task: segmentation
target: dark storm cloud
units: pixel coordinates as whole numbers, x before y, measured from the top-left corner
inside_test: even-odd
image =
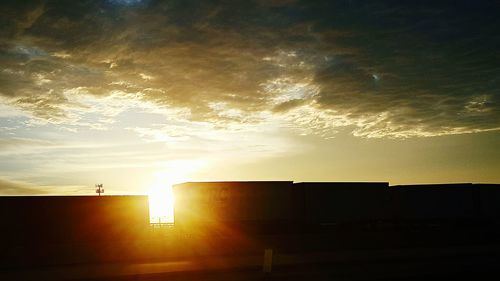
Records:
[[[500,122],[499,102],[500,76],[498,3],[486,1],[421,2],[381,1],[255,1],[90,1],[2,2],[0,41],[0,94],[12,104],[46,120],[59,123],[69,119],[67,109],[78,89],[97,96],[108,96],[111,92],[138,93],[140,98],[163,106],[185,108],[191,111],[190,119],[217,122],[251,122],[245,116],[265,111],[297,121],[293,111],[307,106],[324,119],[324,123],[298,123],[334,130],[336,126],[353,126],[353,133],[362,136],[424,136],[498,129]],[[242,115],[230,118],[220,112],[222,108],[239,110]],[[341,117],[343,122],[334,122]]]
[[[386,117],[376,126],[382,134],[405,129],[417,128],[422,131],[441,133],[479,129],[498,128],[500,123],[499,109],[500,63],[497,50],[500,46],[500,34],[495,27],[500,23],[497,16],[498,6],[488,2],[444,2],[435,3],[407,3],[403,5],[394,2],[360,3],[353,5],[327,7],[323,6],[315,8],[332,12],[330,21],[318,22],[317,28],[319,35],[325,29],[339,26],[353,36],[331,39],[341,46],[351,46],[355,51],[347,56],[335,56],[326,64],[318,68],[315,78],[322,87],[318,100],[322,107],[331,108],[354,117],[384,113]],[[370,134],[374,127],[370,127],[367,131],[357,130],[361,134]],[[475,110],[472,105],[481,107]]]

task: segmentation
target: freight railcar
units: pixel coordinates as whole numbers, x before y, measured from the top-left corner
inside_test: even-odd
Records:
[[[0,197],[0,237],[3,243],[59,243],[82,242],[116,241],[134,239],[149,230],[149,209],[147,196],[10,196]]]
[[[388,182],[303,182],[295,184],[303,199],[303,204],[301,210],[303,223],[307,225],[340,225],[377,222],[389,219],[390,212],[388,197]]]
[[[289,181],[261,181],[259,182],[191,182],[175,185],[173,189],[176,202],[174,212],[175,228],[184,231],[194,232],[201,229],[218,231],[231,230],[264,230],[268,231],[289,225],[295,221],[299,211],[295,202],[296,198],[293,183]]]
[[[476,224],[487,221],[500,221],[500,185],[460,184],[408,185],[389,187],[388,182],[307,182],[295,183],[284,181],[282,182],[193,182],[176,185],[174,191],[176,199],[175,214],[175,227],[182,231],[205,231],[211,229],[262,229],[274,231],[300,231],[314,229],[321,231],[327,226],[336,228],[366,226],[406,228],[421,225],[446,225],[451,226]]]
[[[317,182],[306,182],[293,184],[292,182],[191,182],[174,186],[174,192],[176,200],[175,213],[175,225],[178,230],[195,232],[201,230],[206,231],[225,228],[243,230],[257,230],[269,232],[301,231],[323,225],[341,225],[367,223],[388,219],[389,214],[388,195],[388,183],[344,182],[331,183]]]
[[[430,221],[434,220],[438,221],[449,220],[449,221],[470,220],[478,219],[480,215],[480,197],[479,188],[472,184],[435,184],[431,185],[416,185],[394,186],[389,190],[393,215],[396,220],[425,220]]]
[[[490,222],[497,225],[497,227],[500,227],[500,184],[478,184],[479,191],[480,211],[481,220]]]

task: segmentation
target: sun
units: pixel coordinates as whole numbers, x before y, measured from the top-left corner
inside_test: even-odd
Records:
[[[151,188],[148,195],[149,199],[150,223],[174,223],[174,207],[175,201],[171,185],[167,185],[162,187],[158,186]]]
[[[172,186],[175,184],[189,181],[190,175],[201,167],[205,165],[205,161],[195,160],[177,160],[163,163],[159,165],[160,167],[154,175],[153,181],[150,185],[149,192],[148,190],[149,200],[150,223],[165,223],[170,224],[174,223],[174,209],[175,201]]]

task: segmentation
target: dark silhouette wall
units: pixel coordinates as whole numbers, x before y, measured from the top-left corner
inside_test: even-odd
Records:
[[[390,189],[392,207],[394,211],[394,217],[398,219],[426,219],[430,220],[443,219],[451,220],[468,219],[474,219],[480,217],[480,187],[470,184],[455,184],[439,185],[417,185],[395,186]]]
[[[303,202],[301,213],[304,221],[308,223],[352,222],[357,221],[367,221],[377,219],[388,219],[390,210],[389,206],[387,190],[389,185],[385,182],[337,182],[333,183],[329,182],[305,182],[295,184],[297,192],[300,192]]]
[[[231,227],[237,225],[255,226],[260,225],[269,229],[269,226],[278,225],[282,231],[287,231],[314,227],[319,225],[356,226],[386,223],[398,227],[405,227],[408,223],[423,222],[441,225],[458,225],[471,222],[496,225],[500,217],[500,186],[493,184],[446,184],[391,186],[385,182],[305,182],[301,183],[283,182],[192,182],[174,186],[174,192],[176,197],[175,224],[188,230],[203,228]]]
[[[0,236],[3,243],[71,242],[84,241],[125,240],[133,239],[149,228],[149,209],[147,196],[24,196],[22,197],[0,197]]]
[[[278,223],[289,222],[295,218],[295,213],[293,185],[292,181],[274,182],[191,182],[175,185],[174,190],[176,203],[174,214],[176,227],[188,229],[208,227],[212,225],[231,224],[244,224],[249,225],[256,222],[263,223]]]
[[[456,184],[389,186],[388,183],[344,183],[314,182],[294,183],[290,181],[265,181],[261,182],[193,182],[176,185],[174,191],[176,199],[175,210],[175,228],[181,231],[203,231],[210,228],[234,227],[250,229],[254,228],[285,232],[322,225],[358,225],[388,222],[397,225],[404,225],[410,221],[426,221],[434,223],[458,223],[472,221],[496,227],[500,219],[500,186],[492,184]],[[149,209],[147,196],[39,196],[17,197],[0,197],[0,236],[2,243],[11,243],[121,241],[144,237],[149,230]]]
[[[174,191],[176,197],[175,212],[175,227],[157,231],[149,226],[148,196],[80,196],[0,197],[0,266],[15,266],[84,263],[107,261],[112,262],[151,259],[192,255],[202,252],[209,254],[223,253],[260,253],[260,248],[273,246],[282,251],[318,251],[348,249],[427,247],[449,245],[497,244],[500,231],[500,184],[453,184],[398,186],[389,187],[387,183],[294,183],[290,181],[267,182],[195,182],[176,185]]]

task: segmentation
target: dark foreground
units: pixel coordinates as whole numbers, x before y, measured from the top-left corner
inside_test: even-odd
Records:
[[[363,235],[350,233],[341,234],[265,235],[253,240],[218,237],[184,236],[178,237],[173,230],[162,230],[155,233],[159,238],[140,242],[136,241],[127,246],[115,244],[99,251],[91,245],[87,247],[108,257],[98,262],[94,259],[77,261],[75,257],[83,257],[83,250],[70,245],[65,249],[47,249],[41,252],[31,252],[25,247],[24,254],[31,256],[31,264],[29,259],[24,259],[18,254],[18,263],[7,266],[4,262],[0,275],[0,280],[166,280],[328,280],[441,280],[450,278],[462,280],[497,280],[499,276],[500,252],[500,243],[481,231],[456,233],[439,231],[407,231],[402,239],[397,240],[387,232],[375,231],[366,231]],[[265,259],[264,252],[265,248],[273,250],[272,259]],[[38,251],[44,250],[36,247],[32,249]],[[171,239],[166,239],[164,235],[169,235]],[[38,264],[32,259],[37,258]]]
[[[439,280],[446,278],[476,280],[498,280],[499,248],[486,247],[463,247],[461,248],[384,251],[358,251],[302,254],[275,254],[273,260],[273,267],[271,272],[265,274],[262,270],[263,256],[229,256],[221,257],[209,256],[201,258],[172,261],[159,261],[143,263],[115,263],[66,265],[45,267],[23,268],[5,270],[0,273],[0,280],[188,280],[322,280]]]
[[[207,183],[188,183],[176,187],[175,227],[152,228],[149,223],[148,200],[146,196],[100,196],[0,197],[0,280],[273,280],[499,280],[500,250],[500,186],[468,184],[392,187],[385,183],[310,183],[274,182],[213,182]]]

